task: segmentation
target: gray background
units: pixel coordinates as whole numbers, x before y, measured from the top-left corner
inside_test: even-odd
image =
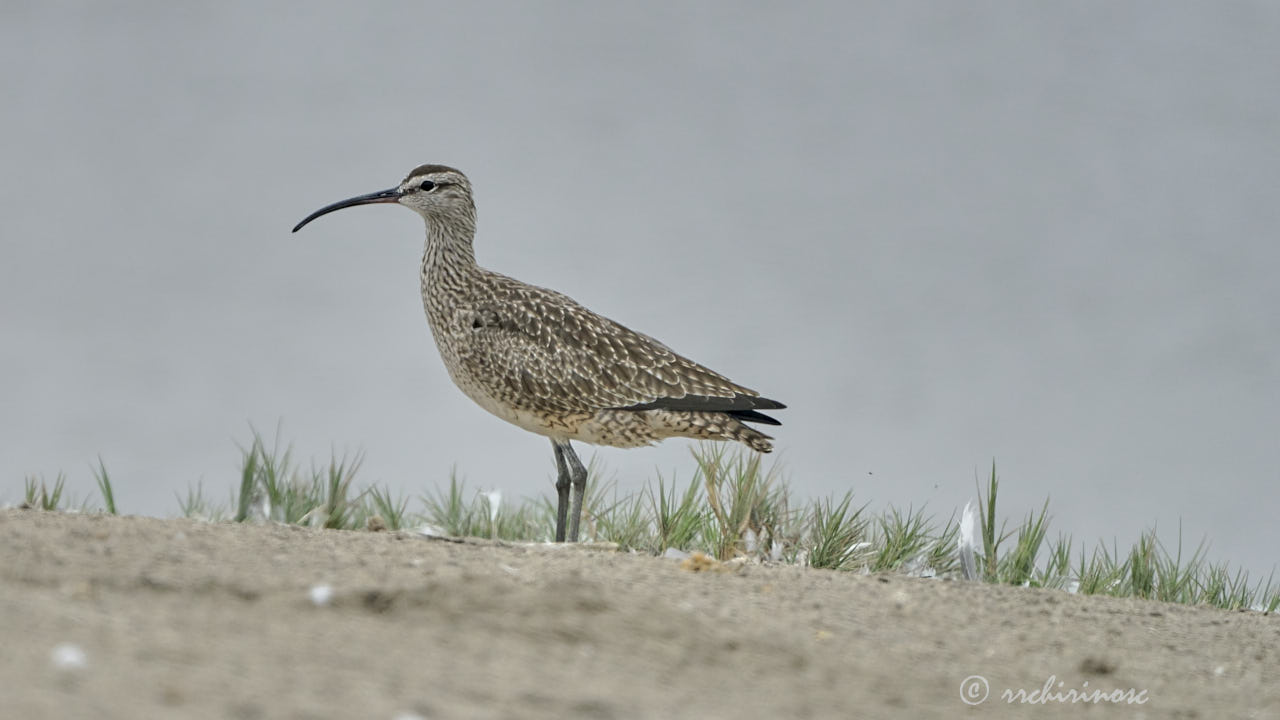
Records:
[[[17,500],[24,474],[67,471],[76,494],[93,488],[88,465],[102,454],[125,512],[175,514],[175,495],[199,480],[217,498],[229,493],[250,422],[270,433],[279,420],[302,458],[364,448],[364,479],[417,493],[446,479],[454,464],[470,484],[524,496],[550,491],[550,444],[485,414],[450,385],[422,318],[416,272],[422,221],[403,208],[348,209],[290,236],[289,227],[322,204],[393,185],[417,163],[442,162],[466,170],[478,189],[480,263],[536,284],[553,287],[788,405],[776,453],[802,498],[852,489],[863,502],[924,505],[944,518],[974,493],[974,478],[998,460],[1007,514],[1018,516],[1050,497],[1055,531],[1125,544],[1154,523],[1167,541],[1211,539],[1211,555],[1265,573],[1276,563],[1280,462],[1280,243],[1280,14],[1275,3],[634,3],[209,3],[62,4],[6,1],[0,10],[0,242],[0,404],[0,500]],[[624,489],[636,489],[656,472],[690,478],[687,441],[599,455]]]

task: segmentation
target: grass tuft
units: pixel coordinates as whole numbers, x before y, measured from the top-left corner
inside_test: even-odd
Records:
[[[707,518],[701,506],[701,486],[695,481],[691,481],[683,493],[678,493],[674,478],[668,494],[664,479],[660,473],[657,478],[657,488],[656,493],[651,485],[646,488],[652,514],[656,527],[656,536],[652,548],[655,554],[662,554],[669,548],[685,551],[693,547],[700,537],[701,528]]]
[[[48,487],[43,477],[37,478],[29,475],[25,480],[24,506],[47,511],[54,511],[60,509],[66,479],[64,474],[59,471],[52,488]]]
[[[593,502],[583,504],[591,506],[592,531],[588,539],[617,543],[620,550],[647,549],[653,545],[649,516],[645,511],[644,497],[639,494],[619,494],[616,481],[598,484],[595,492],[591,494],[592,486],[588,485],[588,497],[594,495]],[[608,492],[608,501],[604,499]]]
[[[810,509],[810,525],[808,563],[811,567],[835,570],[851,570],[861,567],[864,563],[865,550],[868,545],[868,521],[862,517],[867,505],[851,509],[853,493],[849,490],[837,504],[829,498],[815,502]]]
[[[914,570],[922,564],[921,559],[929,545],[931,539],[927,525],[928,520],[921,511],[914,511],[909,507],[905,513],[891,506],[877,521],[875,549],[872,559],[870,569],[877,572]]]
[[[194,488],[189,485],[185,497],[175,493],[183,517],[212,521],[220,521],[226,518],[226,513],[220,508],[216,506],[205,496],[202,482],[197,482]]]
[[[401,530],[408,526],[410,519],[408,512],[408,499],[401,495],[393,496],[389,489],[375,486],[368,489],[367,497],[371,505],[372,514],[381,518],[388,530]]]
[[[456,470],[450,473],[449,487],[447,493],[438,488],[430,495],[422,498],[425,508],[425,521],[447,535],[462,537],[476,534],[477,525],[475,521],[476,511],[464,497],[465,482],[457,478]]]
[[[787,501],[785,489],[778,493],[771,488],[775,479],[774,473],[762,471],[760,454],[737,452],[726,458],[727,446],[703,444],[693,450],[698,475],[702,478],[707,502],[713,522],[704,524],[703,536],[710,554],[721,561],[743,555],[754,554],[780,536],[787,517]]]

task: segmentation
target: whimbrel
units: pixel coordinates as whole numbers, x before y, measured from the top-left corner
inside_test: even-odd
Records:
[[[293,233],[318,217],[340,209],[372,203],[398,203],[418,212],[426,222],[428,232],[419,276],[427,321],[453,383],[482,408],[517,426],[551,438],[558,473],[555,541],[564,542],[570,485],[573,491],[568,538],[576,543],[587,472],[569,441],[621,447],[639,447],[673,437],[740,441],[757,452],[771,452],[771,438],[744,423],[781,424],[761,411],[786,407],[678,354],[656,340],[588,310],[564,294],[524,283],[476,265],[473,246],[476,214],[470,181],[459,170],[431,163],[414,169],[397,187],[329,204],[300,221]]]

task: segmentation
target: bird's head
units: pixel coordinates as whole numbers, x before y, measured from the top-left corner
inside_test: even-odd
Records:
[[[398,203],[416,211],[428,221],[444,225],[462,224],[474,227],[475,210],[470,182],[462,172],[446,166],[429,164],[420,166],[409,173],[399,185],[393,188],[351,198],[328,205],[312,213],[294,227],[294,233],[316,218],[334,211],[359,205],[382,203]]]

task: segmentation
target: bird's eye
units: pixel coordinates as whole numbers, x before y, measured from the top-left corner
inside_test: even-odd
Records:
[[[427,180],[420,183],[420,189],[428,192],[434,190],[437,186],[433,181]]]

